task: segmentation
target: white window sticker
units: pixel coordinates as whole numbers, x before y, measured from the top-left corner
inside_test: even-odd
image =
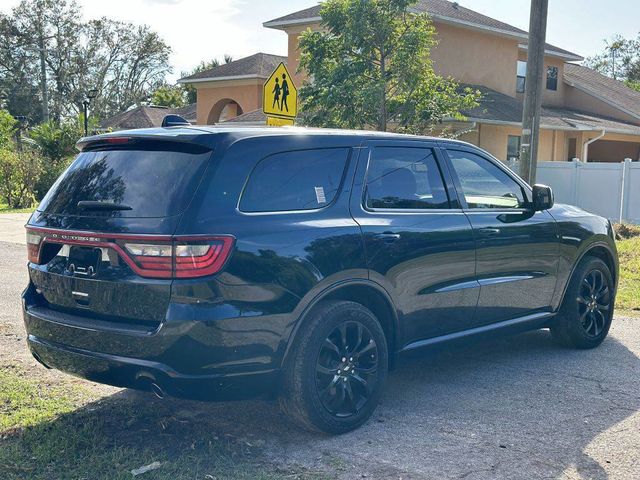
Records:
[[[315,187],[315,191],[317,202],[318,204],[322,204],[326,203],[326,199],[324,189],[323,187]]]

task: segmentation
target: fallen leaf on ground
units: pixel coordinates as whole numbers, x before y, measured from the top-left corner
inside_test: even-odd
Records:
[[[138,476],[153,470],[155,470],[161,467],[162,465],[161,463],[156,461],[148,465],[137,468],[138,469],[131,470],[131,474],[134,476]]]

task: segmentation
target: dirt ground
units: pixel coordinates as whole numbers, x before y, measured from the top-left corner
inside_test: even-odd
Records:
[[[357,431],[338,437],[314,435],[294,429],[274,403],[256,401],[232,403],[203,403],[174,400],[157,400],[149,395],[97,385],[40,367],[28,354],[20,312],[20,292],[26,284],[25,246],[0,243],[0,366],[15,365],[46,385],[75,384],[88,388],[93,398],[84,408],[101,415],[118,411],[107,406],[123,404],[148,416],[177,419],[173,440],[179,442],[204,429],[217,438],[237,438],[257,446],[273,469],[297,466],[334,478],[431,478],[506,479],[511,478],[640,479],[640,318],[616,316],[610,336],[600,348],[592,351],[570,351],[555,346],[546,330],[457,348],[415,354],[402,360],[397,370],[391,374],[382,402],[373,419]],[[135,426],[119,424],[117,415],[110,419],[104,435],[140,434],[136,441],[145,442],[144,429],[132,430]],[[188,429],[185,424],[197,425],[199,429]]]

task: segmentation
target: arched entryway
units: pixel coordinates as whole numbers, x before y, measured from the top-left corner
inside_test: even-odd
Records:
[[[210,112],[208,118],[207,123],[211,125],[231,119],[239,115],[243,114],[243,110],[239,103],[234,100],[229,98],[225,98],[215,103]]]

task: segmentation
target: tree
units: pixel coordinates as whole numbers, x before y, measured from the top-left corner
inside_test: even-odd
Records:
[[[76,143],[84,134],[82,118],[80,116],[74,119],[69,119],[57,124],[53,121],[43,123],[31,129],[28,135],[33,142],[33,148],[41,158],[43,163],[43,171],[34,186],[33,192],[37,200],[41,200],[59,176],[68,166],[77,152]]]
[[[22,208],[32,206],[35,201],[35,185],[39,180],[43,170],[41,158],[30,148],[18,149],[16,143],[19,134],[18,123],[7,110],[0,110],[0,197],[10,208]]]
[[[24,116],[38,123],[42,117],[40,90],[38,83],[40,76],[36,60],[31,49],[25,47],[17,34],[18,30],[10,16],[0,14],[0,92],[4,98],[4,102],[7,109],[15,116]]]
[[[165,77],[171,70],[169,64],[170,47],[154,32],[147,27],[118,22],[104,18],[83,23],[80,8],[73,0],[22,0],[8,15],[0,16],[0,88],[7,93],[7,106],[14,116],[22,115],[28,117],[33,125],[45,120],[44,111],[56,122],[78,116],[89,89],[98,89],[99,95],[91,104],[93,114],[101,117],[110,116],[148,99],[153,91],[165,83]]]
[[[14,133],[17,125],[17,121],[12,117],[8,111],[4,110],[0,110],[0,150],[7,149],[11,148],[11,143],[13,139]]]
[[[41,124],[31,129],[28,136],[34,141],[42,156],[51,162],[58,162],[73,156],[77,154],[76,143],[83,135],[83,127],[81,119],[79,118],[68,120],[60,124],[56,124],[52,121]]]
[[[152,94],[151,101],[152,105],[169,107],[170,108],[178,108],[186,105],[186,99],[187,95],[184,88],[181,86],[177,86],[163,85]]]
[[[435,75],[430,58],[430,51],[436,44],[434,28],[427,14],[412,13],[408,10],[417,0],[328,0],[322,4],[321,13],[323,30],[314,32],[308,30],[302,34],[300,42],[301,57],[300,70],[304,70],[312,80],[303,84],[300,93],[304,122],[316,126],[347,128],[375,128],[382,131],[389,129],[406,132],[424,133],[445,117],[461,118],[460,110],[476,106],[479,93],[466,89],[461,90],[455,82]]]
[[[627,39],[619,35],[615,36],[611,40],[605,41],[606,46],[603,52],[592,57],[586,58],[585,65],[598,71],[603,74],[615,79],[623,81],[632,88],[640,91],[640,33],[636,39]]]

